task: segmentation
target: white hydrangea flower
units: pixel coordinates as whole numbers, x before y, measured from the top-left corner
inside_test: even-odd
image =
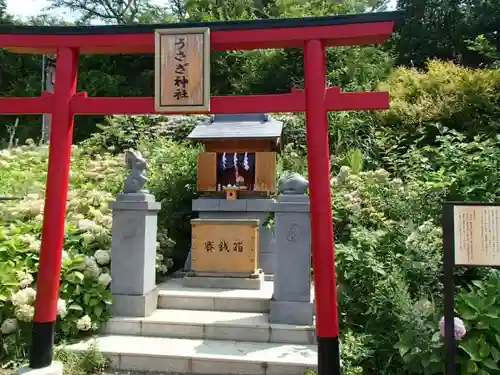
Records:
[[[94,253],[94,257],[97,263],[102,266],[105,265],[109,264],[109,263],[111,259],[110,252],[106,250],[98,250]]]
[[[16,331],[18,326],[18,322],[17,319],[9,318],[11,319],[6,319],[2,324],[0,330],[3,335],[7,335]]]
[[[25,196],[25,200],[39,200],[40,198],[39,194],[35,193],[30,193]]]
[[[90,257],[86,256],[85,261],[85,269],[83,272],[84,276],[88,278],[93,279],[97,278],[99,276],[100,270],[98,265],[93,257]]]
[[[90,317],[87,315],[85,315],[85,316],[79,319],[78,320],[76,324],[77,329],[81,331],[86,331],[90,330],[92,326],[92,322]]]
[[[27,288],[23,290],[23,291],[27,298],[28,302],[28,304],[32,305],[35,302],[36,298],[36,290],[32,288]]]
[[[21,279],[19,284],[21,289],[27,288],[29,286],[34,282],[34,279],[32,275],[28,273],[25,273]]]
[[[33,240],[29,245],[29,250],[34,251],[40,251],[41,245],[41,241],[39,240]]]
[[[112,279],[110,275],[107,273],[102,273],[98,278],[98,280],[99,284],[103,286],[103,287],[107,287],[110,283]]]
[[[98,222],[103,222],[101,221],[105,218],[104,217],[103,213],[97,210],[93,209],[92,208],[89,212]]]
[[[384,169],[380,168],[375,171],[375,175],[379,180],[380,181],[386,181],[390,174],[389,173],[389,172]]]
[[[94,241],[95,237],[93,233],[87,232],[82,235],[83,241],[85,244],[89,244]]]
[[[32,288],[25,288],[27,289],[22,289],[12,295],[10,299],[11,299],[12,304],[17,307],[19,306],[26,305],[26,304],[31,305],[35,301],[36,295],[36,291]]]
[[[29,305],[21,305],[16,308],[15,313],[16,318],[21,321],[26,322],[31,322],[33,319],[35,310],[33,306]]]
[[[62,318],[63,318],[67,315],[66,302],[65,300],[61,299],[59,299],[57,305],[57,314]]]
[[[18,239],[22,241],[27,244],[29,244],[37,240],[33,235],[29,234],[22,234],[18,236]]]
[[[82,219],[78,221],[77,226],[78,224],[78,229],[83,230],[89,230],[93,229],[96,225],[93,221],[86,219]]]
[[[162,264],[159,267],[159,271],[163,274],[167,273],[168,271],[168,267],[166,265]]]

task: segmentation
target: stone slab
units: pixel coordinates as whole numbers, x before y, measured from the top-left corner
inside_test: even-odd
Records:
[[[144,295],[113,295],[113,303],[111,307],[112,316],[121,316],[144,317],[151,315],[156,310],[158,303],[158,288],[156,288]]]
[[[183,339],[155,337],[108,335],[64,347],[70,351],[83,351],[93,344],[97,344],[100,350],[104,355],[112,360],[112,367],[117,370],[128,371],[144,371],[185,374],[250,375],[302,375],[308,370],[317,368],[317,350],[316,345],[307,345],[241,342],[229,340]]]
[[[151,194],[145,193],[121,193],[117,195],[117,201],[121,201],[136,202],[140,201],[153,202],[155,201],[155,197]]]
[[[195,288],[184,286],[184,279],[171,279],[159,285],[158,307],[161,309],[175,309],[215,311],[252,312],[269,312],[269,303],[273,293],[273,283],[268,281],[264,281],[262,289],[258,290],[240,289],[208,289],[204,287]]]
[[[264,275],[263,273],[256,277],[249,278],[237,277],[230,277],[192,276],[191,275],[187,276],[183,279],[185,286],[190,287],[205,288],[228,289],[235,289],[258,290],[262,289],[264,281]]]
[[[270,303],[270,312],[269,319],[271,323],[304,325],[313,325],[314,307],[313,303],[309,302],[300,302],[278,301],[272,301]]]
[[[187,310],[171,309],[158,309],[149,316],[144,318],[124,317],[116,317],[109,320],[103,333],[121,335],[138,335],[156,337],[183,338],[227,340],[239,340],[243,339],[253,342],[269,342],[291,344],[315,344],[315,329],[311,326],[273,324],[269,322],[269,317],[267,313],[220,311]]]
[[[274,199],[253,198],[249,199],[243,198],[234,200],[207,198],[200,198],[192,201],[192,207],[193,211],[204,212],[210,211],[231,212],[239,211],[244,212],[272,212],[275,201]]]
[[[161,208],[161,203],[154,201],[129,201],[123,200],[119,201],[113,201],[109,202],[109,207],[114,211],[149,211],[152,213],[158,212]]]
[[[62,363],[57,361],[53,361],[50,366],[38,369],[34,369],[27,367],[20,368],[17,372],[20,375],[63,375],[63,365]]]

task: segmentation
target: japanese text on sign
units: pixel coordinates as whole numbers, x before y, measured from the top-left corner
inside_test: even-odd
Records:
[[[213,241],[207,240],[209,241],[205,241],[205,251],[208,252],[214,252],[217,248],[219,252],[231,252],[231,251],[240,253],[244,252],[244,248],[243,243],[242,241],[235,241],[231,242],[223,240],[219,241],[216,246],[215,242]]]
[[[500,207],[490,206],[454,206],[454,231],[455,253],[455,263],[458,265],[486,265],[491,266],[500,265]]]
[[[180,36],[176,36],[175,45],[175,62],[176,60],[174,85],[176,89],[173,95],[176,100],[180,100],[185,98],[189,98],[187,90],[187,86],[189,82],[187,78],[187,69],[189,64],[186,60],[186,54],[185,50],[186,46],[186,42],[185,37]]]

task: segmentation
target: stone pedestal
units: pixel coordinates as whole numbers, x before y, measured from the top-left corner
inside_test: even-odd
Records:
[[[115,202],[110,202],[110,206],[113,211],[111,262],[112,281],[111,286],[113,297],[112,313],[116,316],[131,316],[144,317],[149,315],[157,308],[157,296],[155,264],[156,260],[157,214],[161,207],[160,203],[155,201],[154,196],[149,194],[138,193],[136,194],[119,194]]]
[[[313,325],[313,304],[311,300],[311,282],[310,278],[311,258],[311,241],[309,196],[304,195],[282,194],[274,205],[275,215],[275,230],[276,254],[274,272],[274,293],[270,308],[270,321],[274,323],[305,325]]]

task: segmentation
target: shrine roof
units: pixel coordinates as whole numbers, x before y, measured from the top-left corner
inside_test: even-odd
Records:
[[[283,123],[274,119],[266,114],[219,114],[212,116],[210,120],[202,123],[196,126],[187,138],[193,140],[240,139],[267,139],[274,140],[278,139],[281,135],[283,127]]]
[[[343,25],[369,23],[392,22],[398,21],[401,17],[401,12],[397,11],[392,11],[388,12],[376,12],[368,13],[330,16],[272,19],[246,20],[219,21],[207,22],[192,22],[161,24],[146,24],[112,25],[76,26],[37,26],[15,25],[0,25],[0,34],[8,34],[71,35],[108,34],[124,34],[153,33],[156,29],[208,27],[214,31],[283,28],[299,28],[321,26]]]

